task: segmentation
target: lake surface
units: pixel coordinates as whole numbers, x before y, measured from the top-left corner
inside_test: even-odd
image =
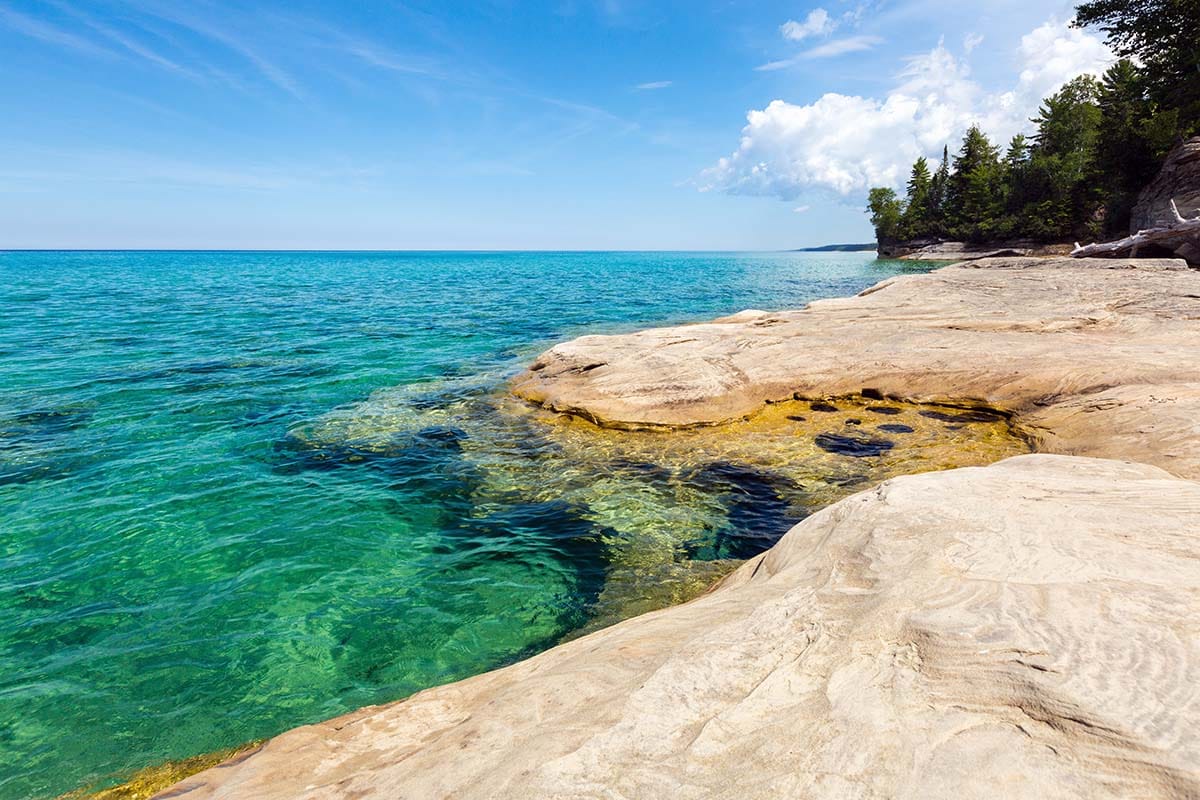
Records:
[[[150,764],[234,745],[499,666],[551,645],[571,632],[694,593],[695,586],[766,546],[824,497],[820,490],[724,459],[666,465],[575,423],[547,421],[503,397],[503,381],[543,348],[575,335],[702,319],[750,308],[793,308],[815,298],[850,294],[915,266],[874,260],[870,254],[0,252],[0,798],[50,797],[83,785],[103,783]],[[830,454],[814,468],[844,488],[875,476],[873,461]]]

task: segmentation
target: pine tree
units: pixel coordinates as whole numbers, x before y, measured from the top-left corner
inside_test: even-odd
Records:
[[[908,239],[922,238],[931,235],[931,217],[930,196],[932,180],[926,157],[920,157],[914,164],[908,181],[906,207],[901,227],[902,235]]]
[[[1097,102],[1100,112],[1097,135],[1096,166],[1106,193],[1105,230],[1111,236],[1122,235],[1129,227],[1130,213],[1139,191],[1152,180],[1172,142],[1176,121],[1175,112],[1159,113],[1149,98],[1143,75],[1137,66],[1129,59],[1121,59],[1106,71],[1101,83]]]
[[[974,124],[965,135],[962,146],[954,161],[953,170],[948,183],[946,200],[949,229],[953,235],[970,240],[984,239],[993,234],[999,217],[1001,194],[1001,175],[997,148],[993,146],[979,127]]]
[[[930,211],[930,233],[937,236],[947,236],[946,211],[946,197],[950,175],[950,162],[948,145],[944,145],[942,159],[938,169],[934,174],[931,182],[929,199]]]
[[[1107,35],[1107,43],[1118,55],[1134,59],[1140,64],[1149,96],[1163,112],[1175,112],[1177,121],[1174,133],[1180,138],[1200,131],[1200,4],[1195,0],[1088,0],[1077,7],[1076,25],[1099,26]]]
[[[1082,76],[1068,82],[1060,91],[1045,99],[1035,120],[1038,126],[1030,169],[1031,175],[1032,205],[1027,214],[1036,236],[1065,239],[1094,235],[1099,219],[1097,212],[1103,204],[1104,190],[1096,165],[1096,149],[1099,137],[1100,110],[1097,104],[1100,84],[1091,76]]]
[[[1023,236],[1021,213],[1031,198],[1029,180],[1031,146],[1027,136],[1018,133],[1011,139],[1001,163],[1001,189],[1003,217],[997,224],[998,233],[1006,238]]]

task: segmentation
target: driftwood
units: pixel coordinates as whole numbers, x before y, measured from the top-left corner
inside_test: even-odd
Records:
[[[1175,219],[1173,224],[1141,230],[1131,236],[1112,242],[1091,244],[1081,247],[1077,242],[1071,255],[1075,257],[1112,257],[1124,255],[1136,257],[1139,249],[1147,245],[1154,245],[1176,250],[1181,248],[1189,250],[1189,242],[1200,242],[1200,215],[1191,220],[1183,218],[1174,200],[1170,200],[1170,207]]]

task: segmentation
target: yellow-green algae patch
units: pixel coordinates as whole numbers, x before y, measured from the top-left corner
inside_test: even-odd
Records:
[[[58,800],[146,800],[186,778],[257,748],[262,743],[257,741],[238,747],[226,749],[185,759],[168,762],[138,771],[123,783],[102,790],[81,789],[62,796]]]
[[[911,473],[982,465],[1030,451],[1003,414],[933,405],[918,405],[857,397],[791,401],[769,405],[747,419],[716,426],[678,429],[618,430],[603,428],[577,417],[549,412],[501,394],[446,388],[435,403],[426,402],[409,387],[377,391],[368,401],[336,410],[289,433],[293,446],[352,464],[403,452],[416,432],[452,435],[471,476],[469,506],[480,518],[514,501],[567,503],[600,530],[607,554],[605,582],[576,637],[627,618],[694,599],[742,562],[718,546],[722,536],[735,532],[738,523],[760,528],[765,537],[748,545],[763,549],[811,512],[888,478]],[[126,783],[99,792],[77,791],[67,799],[131,800],[149,797],[183,778],[252,749],[258,743],[142,770]]]
[[[389,454],[415,431],[451,430],[473,477],[471,507],[481,517],[517,498],[526,503],[566,503],[600,530],[607,553],[606,580],[584,629],[592,630],[644,612],[692,599],[754,551],[765,548],[809,513],[880,481],[903,474],[986,464],[1030,450],[1002,414],[982,410],[911,404],[857,397],[790,401],[768,405],[747,419],[715,426],[676,429],[620,430],[603,428],[576,416],[552,413],[502,394],[445,391],[448,403],[413,403],[411,386],[380,391],[363,403],[341,409],[291,434],[306,447],[350,447],[356,454]],[[738,536],[749,531],[758,539],[738,542]]]

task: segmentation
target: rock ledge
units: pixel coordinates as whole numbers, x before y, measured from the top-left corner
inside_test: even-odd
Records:
[[[746,563],[712,592],[688,604],[631,619],[506,668],[281,735],[251,754],[192,777],[160,796],[190,798],[947,798],[1200,798],[1200,482],[1200,399],[1200,277],[1175,262],[1005,260],[976,262],[885,282],[852,299],[822,301],[798,312],[751,312],[711,323],[614,337],[585,337],[549,350],[514,384],[522,397],[617,426],[709,424],[747,414],[771,400],[860,393],[1005,408],[1045,450],[1148,461],[1158,466],[1062,455],[1025,455],[993,465],[899,478],[830,506],[796,526],[770,551]]]

